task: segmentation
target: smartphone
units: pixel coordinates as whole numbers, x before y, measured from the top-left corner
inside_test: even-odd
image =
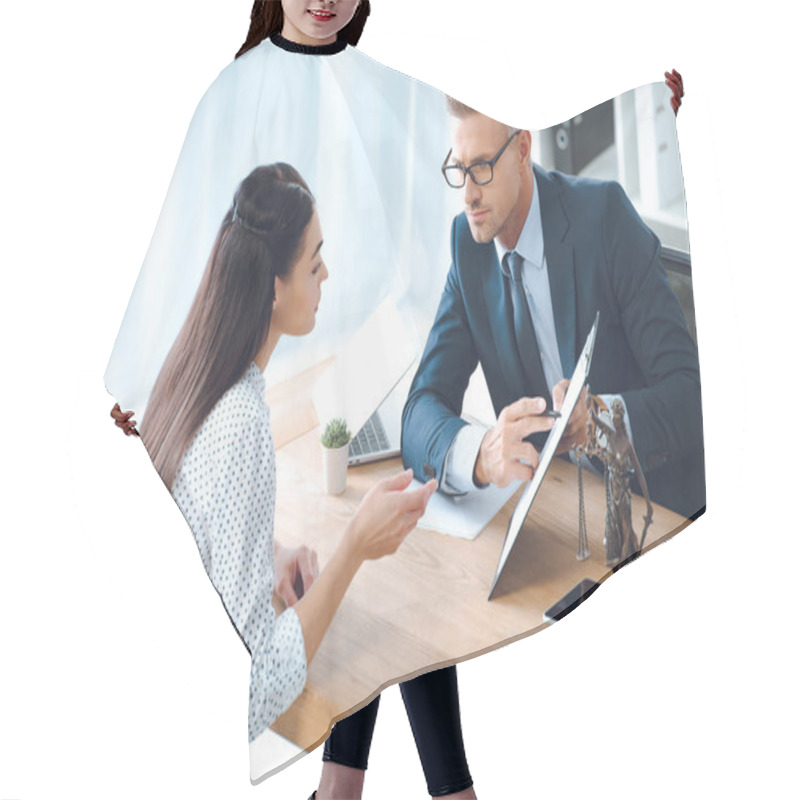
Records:
[[[585,578],[554,604],[544,612],[543,617],[544,621],[551,623],[563,618],[583,602],[599,587],[599,583],[591,579]]]

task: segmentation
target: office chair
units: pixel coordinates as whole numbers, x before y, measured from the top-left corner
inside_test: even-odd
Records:
[[[697,337],[691,271],[690,253],[678,249],[662,245],[661,252],[661,260],[666,270],[669,281],[676,295],[685,318],[689,331],[696,345]]]

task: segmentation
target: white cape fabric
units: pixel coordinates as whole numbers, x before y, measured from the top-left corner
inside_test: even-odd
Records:
[[[447,264],[449,224],[459,204],[456,192],[447,193],[438,170],[449,145],[444,97],[435,89],[382,66],[350,46],[335,55],[318,56],[287,51],[267,40],[229,65],[207,91],[195,112],[154,234],[122,324],[105,375],[106,386],[125,409],[134,409],[141,418],[162,363],[188,312],[218,229],[239,184],[255,166],[283,161],[297,168],[314,193],[323,227],[326,261],[331,271],[313,342],[282,342],[276,355],[278,364],[315,364],[364,322],[367,311],[390,293],[398,305],[430,309],[439,293]],[[271,363],[267,381],[273,382],[288,373]],[[439,191],[419,191],[418,187],[433,187]]]
[[[159,220],[120,329],[104,378],[110,393],[141,420],[160,369],[186,317],[204,271],[217,231],[241,181],[257,166],[283,161],[298,169],[316,198],[325,244],[325,260],[330,272],[313,334],[301,339],[282,339],[265,372],[267,389],[325,361],[348,341],[381,302],[390,296],[403,316],[417,352],[422,352],[448,275],[452,219],[462,210],[460,193],[447,188],[439,169],[450,146],[445,97],[437,90],[384,67],[352,47],[324,56],[289,51],[267,40],[228,66],[207,91],[194,114]],[[437,641],[430,657],[410,638],[397,664],[382,642],[383,630],[344,602],[307,674],[310,682],[334,676],[348,687],[348,700],[337,703],[306,688],[286,715],[292,722],[274,726],[285,739],[268,730],[251,742],[251,780],[258,781],[324,740],[334,719],[361,705],[387,685],[439,665],[453,663],[540,628],[541,610],[531,617],[525,630],[509,629],[504,636],[477,646],[468,636],[475,631],[452,629],[443,612],[427,603],[429,562],[414,563],[414,550],[403,568],[418,595],[414,602],[396,601],[375,577],[371,612],[377,620],[395,614],[420,618],[419,627]],[[297,492],[306,497],[307,520],[295,530],[280,529],[281,513],[275,515],[277,539],[311,544],[330,511],[329,500],[318,492],[320,477],[283,473],[278,441],[277,494]],[[485,584],[476,589],[480,618],[503,620],[504,602],[488,604],[485,596],[495,563],[485,563]],[[364,680],[358,671],[362,650],[380,664],[379,676]],[[349,612],[350,624],[363,626],[354,640],[342,632]],[[685,230],[685,213],[678,160],[679,201]],[[549,137],[534,152],[534,158],[547,156]],[[491,407],[479,388],[474,407]],[[451,572],[431,581],[464,580]],[[447,546],[436,540],[447,570]],[[646,177],[639,177],[636,188],[645,194]],[[653,227],[670,216],[656,213]],[[481,549],[479,542],[456,545]]]

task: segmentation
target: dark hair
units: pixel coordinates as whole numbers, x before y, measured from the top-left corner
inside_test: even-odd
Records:
[[[233,204],[223,221],[189,314],[159,373],[141,425],[141,437],[160,476],[170,490],[186,449],[216,402],[241,378],[266,341],[271,321],[276,277],[286,278],[294,267],[314,210],[314,200],[304,180],[292,166],[280,163],[256,168],[239,186]]]
[[[273,35],[282,31],[284,22],[283,10],[280,0],[255,0],[251,12],[251,21],[246,40],[236,54],[235,59],[239,57]],[[338,34],[337,38],[345,41],[352,46],[356,46],[360,38],[370,12],[370,0],[361,0],[352,19]]]

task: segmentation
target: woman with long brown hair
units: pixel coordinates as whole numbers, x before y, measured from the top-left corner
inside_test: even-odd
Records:
[[[312,331],[327,269],[321,255],[322,235],[313,197],[297,171],[285,164],[258,167],[243,181],[223,221],[192,308],[160,372],[141,426],[142,440],[193,531],[205,567],[233,623],[252,657],[248,738],[255,739],[293,702],[305,684],[306,670],[346,590],[363,561],[393,553],[423,513],[436,482],[405,493],[412,477],[409,471],[377,483],[358,507],[331,559],[318,577],[314,555],[304,561],[301,574],[308,591],[277,618],[271,603],[276,577],[274,541],[275,459],[262,373],[282,335],[302,336]]]
[[[163,367],[149,399],[141,432],[156,466],[194,528],[203,529],[204,520],[195,501],[203,471],[195,463],[195,453],[211,447],[212,431],[226,423],[226,408],[243,403],[255,415],[263,388],[262,373],[279,333],[304,332],[298,319],[296,327],[289,326],[280,309],[285,272],[276,271],[292,259],[270,257],[277,290],[270,298],[264,273],[252,273],[245,283],[232,278],[259,245],[264,209],[250,203],[251,210],[243,213],[241,201],[249,195],[243,192],[257,171],[243,185],[218,234],[209,265],[188,318]],[[400,685],[431,795],[458,798],[474,797],[462,739],[455,666],[422,675]],[[261,45],[307,56],[331,56],[358,42],[371,8],[368,0],[255,0],[252,11],[250,29],[236,59]],[[378,697],[362,710],[336,724],[325,746],[323,771],[316,800],[339,797],[360,797],[379,701]],[[316,556],[306,548],[288,552],[275,542],[273,586],[302,624],[307,662],[316,648],[306,625],[325,628],[326,617],[308,612],[310,599],[323,593],[318,587],[324,580],[340,589],[343,582],[326,577],[334,562],[316,579]],[[305,677],[297,644],[299,637],[293,615],[285,611],[270,629],[295,656],[289,677],[270,702],[251,702],[250,734],[262,730],[301,687]],[[232,319],[222,316],[222,300],[229,290],[240,304],[259,296],[264,302],[249,309],[256,321],[259,308],[272,317],[264,320],[267,337],[261,350],[243,327],[228,340],[223,353],[218,337]],[[238,449],[217,473],[228,487],[252,483]],[[357,519],[369,519],[378,496],[391,498],[406,478],[398,475],[393,484],[376,487],[352,522],[354,530],[362,530]],[[250,437],[261,450],[247,456],[246,463],[261,463],[273,446],[267,434],[268,412],[261,410],[260,435]],[[111,415],[128,436],[138,434],[132,412],[122,412],[117,405]],[[260,636],[226,605],[247,647]],[[263,567],[253,544],[246,549],[254,564],[242,563],[247,575]],[[230,266],[231,286],[224,287],[220,272],[211,268],[223,258]],[[220,588],[224,577],[210,575],[225,601],[226,592],[241,603],[235,587]],[[268,663],[259,669],[253,656],[253,686],[258,686],[257,675],[269,675]],[[299,576],[306,594],[296,603],[294,576]],[[206,533],[196,534],[202,554],[209,546]],[[215,561],[207,551],[203,559],[211,575]],[[293,213],[295,222],[306,217],[297,207]],[[390,524],[387,519],[374,519],[373,527]],[[317,273],[320,284],[327,274],[323,265]],[[260,620],[268,617],[270,610],[259,607]],[[300,206],[303,192],[291,196]],[[332,616],[334,606],[330,602],[324,610]],[[259,543],[268,552],[271,540]],[[273,198],[285,192],[276,186]],[[314,225],[312,213],[305,225]],[[259,481],[270,476],[267,468]],[[293,183],[303,185],[298,175]]]

